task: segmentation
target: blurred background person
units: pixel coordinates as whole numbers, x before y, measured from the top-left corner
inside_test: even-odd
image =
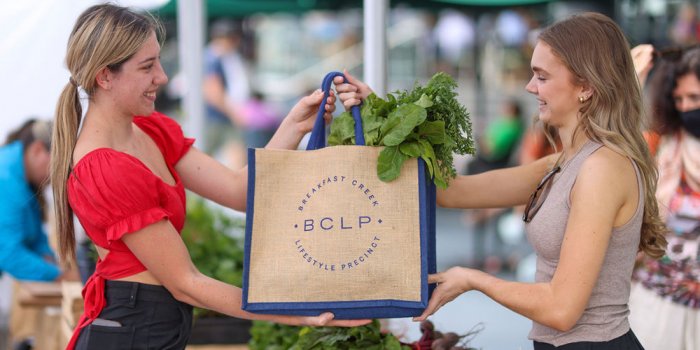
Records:
[[[242,31],[240,24],[229,19],[219,19],[212,23],[209,30],[211,39],[205,50],[205,67],[203,92],[206,105],[206,136],[204,148],[207,153],[214,154],[225,144],[232,141],[242,142],[242,131],[246,123],[243,113],[243,107],[251,98],[250,80],[247,63],[239,51],[242,38]]]
[[[489,123],[479,141],[479,146],[477,150],[477,159],[471,163],[468,173],[478,173],[514,165],[514,156],[517,152],[522,136],[525,130],[525,125],[523,121],[522,108],[518,100],[514,98],[509,98],[503,103],[501,115]]]
[[[16,281],[36,281],[49,282],[61,279],[62,273],[56,261],[54,253],[49,244],[48,238],[43,225],[46,220],[47,209],[44,191],[48,182],[51,140],[51,122],[30,119],[9,134],[4,145],[0,147],[0,190],[3,194],[0,204],[0,260],[0,273],[7,273]],[[12,301],[10,309],[9,331],[11,340],[15,349],[30,349],[35,331],[34,326],[40,314],[34,309],[21,307],[16,297]],[[13,289],[15,297],[19,288],[15,281]]]
[[[56,263],[55,256],[48,243],[48,238],[43,226],[46,216],[46,200],[44,196],[44,186],[47,184],[49,173],[51,122],[30,119],[9,135],[4,146],[0,147],[0,190],[3,194],[0,204],[0,241],[0,270],[11,275],[18,280],[43,281],[53,281],[59,279],[61,271]]]
[[[661,213],[669,229],[667,253],[661,260],[642,259],[635,270],[634,277],[637,282],[633,286],[630,298],[630,324],[638,333],[639,339],[647,350],[681,350],[700,349],[700,210],[700,47],[685,51],[678,61],[665,59],[662,51],[657,53],[661,58],[650,77],[649,86],[653,130],[659,137],[656,153],[659,175],[656,195]],[[652,63],[653,49],[649,45],[633,50],[639,53],[636,68],[642,82]]]
[[[698,39],[700,38],[700,19],[698,19],[697,9],[693,3],[689,2],[684,2],[678,10],[672,23],[669,31],[669,35],[673,43],[684,46],[698,43]]]

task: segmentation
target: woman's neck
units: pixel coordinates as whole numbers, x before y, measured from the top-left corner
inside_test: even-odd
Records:
[[[558,133],[562,143],[562,161],[564,162],[570,159],[589,139],[581,129],[576,130],[576,125],[572,126],[567,126],[558,128]]]
[[[116,109],[110,108],[106,108],[99,106],[88,106],[80,136],[98,140],[112,148],[119,149],[121,145],[126,145],[132,140],[134,135],[133,126],[133,116],[123,115],[115,112]]]

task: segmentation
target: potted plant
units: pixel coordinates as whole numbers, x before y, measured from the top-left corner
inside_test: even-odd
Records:
[[[242,238],[246,222],[241,218],[232,218],[226,215],[221,211],[210,206],[201,198],[189,200],[185,226],[182,231],[182,238],[186,245],[194,265],[204,274],[220,281],[240,287],[242,282],[244,254]],[[210,310],[195,308],[193,326],[189,344],[242,344],[247,342],[250,338],[251,321],[223,315]]]

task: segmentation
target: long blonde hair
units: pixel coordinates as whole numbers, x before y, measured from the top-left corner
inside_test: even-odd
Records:
[[[551,25],[540,34],[539,39],[550,47],[554,53],[566,66],[572,72],[577,86],[586,84],[594,90],[592,96],[581,104],[579,120],[575,133],[582,132],[589,138],[602,144],[632,159],[638,166],[644,188],[644,213],[639,250],[654,258],[663,256],[667,244],[665,236],[667,229],[659,216],[658,205],[655,195],[658,175],[655,163],[649,151],[642,133],[646,120],[644,112],[641,89],[634,68],[628,43],[618,25],[606,16],[596,13],[582,13]]]
[[[163,27],[153,17],[136,13],[128,8],[107,4],[91,6],[79,16],[71,33],[67,44],[66,64],[71,76],[60,96],[57,105],[52,139],[51,164],[51,181],[53,189],[56,219],[56,230],[59,240],[59,251],[62,261],[70,261],[74,257],[75,241],[72,210],[69,205],[67,191],[67,181],[72,168],[73,154],[82,117],[82,108],[80,103],[79,87],[83,90],[91,101],[97,88],[96,76],[101,69],[106,68],[118,73],[122,64],[134,55],[154,32],[161,42],[164,35]]]

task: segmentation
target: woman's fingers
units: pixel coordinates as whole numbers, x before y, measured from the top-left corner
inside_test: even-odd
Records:
[[[355,327],[365,325],[372,321],[368,319],[348,320],[335,320],[334,315],[330,312],[325,312],[318,316],[314,317],[310,317],[306,318],[304,324],[312,326],[323,326],[346,327]]]
[[[438,309],[444,305],[441,288],[437,287],[434,291],[429,301],[428,305],[424,311],[420,316],[413,319],[415,321],[422,321],[427,319],[431,315],[435,313]]]

